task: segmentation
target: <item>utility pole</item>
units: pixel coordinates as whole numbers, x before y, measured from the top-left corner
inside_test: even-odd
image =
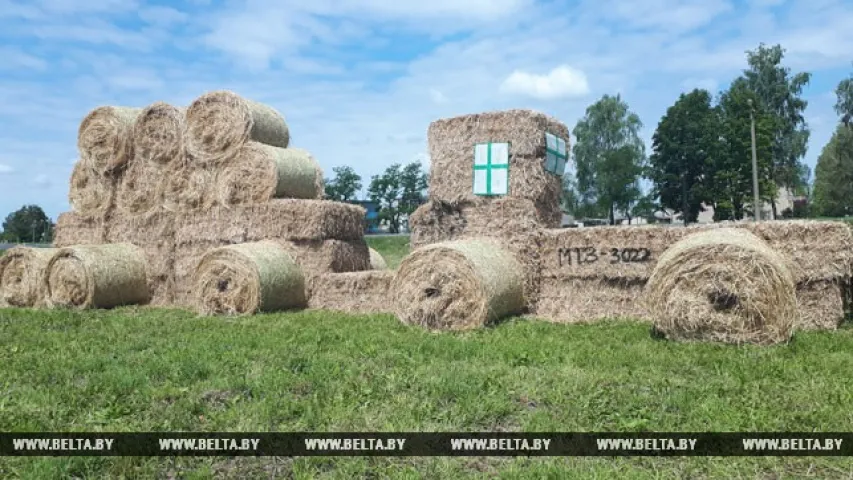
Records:
[[[760,209],[759,190],[757,163],[757,153],[755,127],[754,110],[752,99],[748,99],[748,103],[750,107],[751,133],[752,161],[753,191],[754,189],[754,221],[759,222],[761,219]]]

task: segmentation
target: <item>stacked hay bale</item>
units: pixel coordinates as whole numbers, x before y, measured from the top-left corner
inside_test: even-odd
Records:
[[[653,321],[654,317],[645,307],[646,284],[662,256],[679,241],[693,233],[722,228],[746,229],[766,243],[789,263],[800,311],[796,327],[807,329],[835,329],[844,320],[853,258],[853,236],[844,223],[817,221],[775,221],[771,222],[741,222],[691,226],[687,228],[676,226],[601,227],[570,229],[547,229],[542,234],[542,280],[541,293],[534,312],[536,316],[560,322],[584,322],[616,317]]]
[[[436,242],[483,237],[495,239],[521,261],[525,272],[524,290],[526,306],[532,307],[539,296],[541,234],[542,228],[557,227],[562,215],[559,204],[562,181],[559,173],[547,169],[548,152],[547,133],[560,139],[568,150],[569,131],[566,125],[541,113],[524,110],[510,110],[462,116],[433,122],[429,127],[428,136],[431,163],[429,200],[412,214],[409,220],[412,247],[416,249]],[[475,148],[488,143],[509,144],[506,195],[480,195],[472,187],[475,183]]]
[[[328,272],[348,272],[369,269],[370,254],[363,238],[364,210],[359,207],[320,200],[323,195],[323,173],[315,159],[305,150],[290,147],[289,127],[282,116],[271,107],[243,98],[231,92],[220,91],[201,95],[187,109],[157,102],[145,108],[101,107],[91,112],[81,124],[78,144],[81,159],[75,167],[69,195],[74,212],[63,213],[58,219],[55,240],[56,247],[127,243],[135,245],[146,255],[146,281],[151,304],[198,306],[192,276],[207,251],[228,245],[270,240],[285,248],[308,278]]]

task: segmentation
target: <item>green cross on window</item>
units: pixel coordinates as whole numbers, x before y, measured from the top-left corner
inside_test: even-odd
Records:
[[[475,145],[474,172],[474,184],[473,188],[476,195],[491,196],[508,194],[509,174],[509,143],[487,143]]]

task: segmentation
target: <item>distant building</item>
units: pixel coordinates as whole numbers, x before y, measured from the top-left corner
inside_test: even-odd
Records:
[[[381,231],[379,227],[379,204],[376,202],[368,200],[360,200],[352,202],[353,203],[362,206],[366,211],[365,224],[367,233],[377,233]]]

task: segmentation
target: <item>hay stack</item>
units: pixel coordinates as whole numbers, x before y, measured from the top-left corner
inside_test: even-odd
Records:
[[[510,142],[509,177],[509,196],[529,199],[535,204],[538,218],[548,227],[558,227],[562,215],[559,205],[561,190],[561,178],[547,172],[544,167],[546,147],[545,136],[546,131],[567,140],[570,134],[567,126],[552,118],[540,113],[524,110],[511,110],[469,115],[435,121],[428,128],[428,139],[431,162],[430,181],[430,200],[453,203],[484,200],[472,193],[473,175],[473,158],[475,145],[479,143],[496,142]]]
[[[341,273],[332,273],[315,276],[309,280],[309,308],[342,311],[348,313],[362,314],[377,313],[393,313],[393,307],[388,296],[395,273],[389,270],[374,270],[368,271]]]
[[[381,254],[375,250],[369,247],[370,270],[387,270],[388,266],[387,263]]]
[[[227,163],[217,175],[216,198],[222,206],[263,203],[273,198],[322,199],[324,192],[323,173],[319,165],[310,153],[301,149],[284,149],[256,142],[249,142],[239,150],[236,157]]]
[[[74,212],[64,212],[58,217],[54,231],[53,245],[56,247],[66,247],[76,245],[100,244],[105,242],[107,233],[106,223],[103,217],[95,217],[87,216]]]
[[[146,260],[143,250],[131,244],[104,244],[68,247],[60,249],[50,260],[45,271],[46,294],[48,302],[51,306],[81,308],[110,308],[115,306],[146,303],[150,298],[146,282]]]
[[[227,246],[213,250],[204,255],[193,276],[195,302],[199,312],[206,315],[217,314],[238,315],[281,310],[302,307],[306,304],[305,279],[300,269],[284,249],[272,242],[253,243]]]
[[[533,307],[538,299],[541,279],[540,257],[542,224],[535,219],[536,206],[532,201],[523,198],[505,197],[493,200],[479,200],[460,202],[455,204],[439,201],[430,201],[420,207],[410,216],[409,223],[412,232],[411,243],[413,249],[429,244],[459,239],[490,238],[500,243],[502,247],[513,253],[524,266],[525,278],[525,296],[527,305]]]
[[[132,133],[134,152],[134,160],[152,167],[166,167],[178,161],[183,156],[183,138],[185,126],[185,109],[162,102],[156,102],[142,110],[134,122]]]
[[[140,215],[113,215],[109,220],[110,227],[107,236],[107,243],[128,243],[136,245],[144,251],[147,262],[147,280],[151,305],[159,306],[172,304],[174,300],[174,279],[176,215],[161,208],[157,208],[151,212]]]
[[[78,159],[71,174],[68,199],[74,211],[84,215],[99,216],[106,214],[112,205],[115,193],[115,180],[111,177],[102,175],[93,169],[88,162]]]
[[[36,307],[43,306],[45,302],[43,283],[45,270],[49,261],[58,249],[45,248],[13,247],[0,256],[0,303],[17,307]]]
[[[655,329],[668,338],[678,340],[701,340],[735,343],[775,344],[789,340],[797,320],[798,312],[794,280],[785,259],[755,235],[739,229],[716,229],[689,236],[671,247],[660,259],[646,287],[646,305],[655,319]]]
[[[176,213],[200,211],[211,206],[214,202],[214,193],[213,188],[215,180],[215,173],[208,169],[195,166],[188,160],[179,160],[162,172],[162,178],[159,183],[159,191],[157,195],[161,200],[163,207],[168,210]]]
[[[395,312],[403,323],[423,326],[431,330],[465,330],[479,327],[507,316],[522,312],[525,306],[523,287],[524,279],[522,266],[511,253],[504,250],[496,243],[485,240],[463,240],[430,245],[416,250],[403,260],[392,288],[391,297],[395,303]]]
[[[211,165],[223,163],[235,157],[241,148],[250,140],[286,149],[290,139],[288,127],[283,116],[270,107],[241,97],[233,92],[217,91],[204,94],[191,103],[186,112],[186,133],[184,141],[187,151],[196,163]]]
[[[90,163],[90,167],[100,174],[108,174],[120,169],[129,161],[133,154],[133,125],[142,109],[138,108],[115,106],[102,106],[91,111],[83,120],[78,130],[78,148],[83,159]]]
[[[126,215],[134,215],[145,214],[153,210],[161,204],[161,198],[162,190],[160,185],[163,181],[162,170],[139,159],[135,159],[122,175],[119,184],[116,197],[116,209]]]

